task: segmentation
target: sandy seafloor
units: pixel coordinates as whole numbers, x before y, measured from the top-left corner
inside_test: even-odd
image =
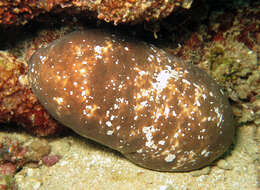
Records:
[[[177,189],[188,190],[206,190],[210,189],[221,190],[253,190],[257,189],[257,144],[255,140],[255,135],[257,131],[256,127],[248,125],[240,127],[237,131],[236,142],[231,154],[217,161],[210,166],[203,169],[191,172],[176,173],[160,172],[144,169],[133,164],[116,152],[74,134],[63,137],[51,138],[48,140],[52,148],[52,154],[59,154],[61,158],[58,163],[50,167],[42,165],[38,168],[25,167],[14,176],[19,190],[86,190],[84,189],[111,190],[117,189],[124,190],[129,190],[133,189],[140,190],[173,190]],[[0,137],[7,136],[20,139],[22,141],[30,141],[38,137],[30,136],[29,134],[21,132],[1,132]]]
[[[46,138],[51,147],[51,155],[60,155],[60,160],[54,165],[49,167],[40,163],[38,167],[31,167],[26,165],[19,170],[14,176],[15,182],[19,190],[112,190],[116,189],[125,190],[219,190],[255,190],[260,188],[258,183],[259,179],[259,146],[260,128],[253,122],[248,122],[236,127],[236,135],[234,141],[227,154],[216,161],[209,166],[197,171],[189,172],[158,172],[142,168],[130,162],[117,152],[79,136],[72,132],[62,136]],[[0,129],[0,138],[5,137],[27,143],[39,138],[29,134],[22,130],[13,130],[9,132],[5,129]],[[242,112],[241,118],[247,113]]]
[[[242,126],[237,132],[237,142],[231,154],[224,159],[218,160],[213,167],[208,167],[198,171],[193,172],[177,173],[158,172],[144,169],[133,164],[115,152],[75,135],[58,138],[48,139],[52,148],[52,154],[59,154],[62,158],[58,163],[51,167],[43,166],[36,168],[25,167],[19,172],[15,176],[18,187],[22,190],[41,189],[41,190],[72,189],[104,189],[108,190],[117,189],[127,190],[132,189],[140,190],[145,189],[150,189],[171,190],[178,189],[195,190],[214,189],[219,190],[224,189],[229,190],[233,189],[250,190],[257,189],[257,170],[256,165],[257,153],[257,145],[254,139],[256,128],[252,126]],[[8,134],[1,132],[1,136],[10,136],[21,139],[36,138],[24,133],[16,133]]]

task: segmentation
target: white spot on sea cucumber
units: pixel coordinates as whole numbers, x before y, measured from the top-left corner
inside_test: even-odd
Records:
[[[194,83],[193,84],[196,88],[200,89],[200,86],[198,84]]]
[[[223,117],[223,116],[222,112],[221,114],[219,108],[217,107],[214,108],[216,114],[217,114],[218,121],[217,125],[219,128],[222,121]]]
[[[83,98],[86,94],[86,92],[84,91],[82,91],[81,95]]]
[[[169,115],[170,110],[168,106],[166,106],[164,111],[164,115],[165,115],[167,119],[168,117],[168,113]]]
[[[90,109],[91,111],[92,107],[91,105],[89,105],[85,106],[86,109]]]
[[[110,113],[110,111],[108,109],[106,112],[106,116],[108,117]]]
[[[139,104],[142,104],[140,105],[144,107],[148,106],[148,102],[146,101],[144,101]]]
[[[59,104],[63,103],[63,98],[62,97],[58,97],[57,99],[57,97],[53,97],[53,100],[57,102]]]
[[[109,121],[107,121],[106,124],[109,128],[110,127],[112,126],[112,123]]]
[[[200,131],[201,132],[206,132],[206,129],[205,128]]]
[[[116,98],[116,101],[120,103],[123,103],[124,102],[124,98],[120,97],[121,98]]]
[[[176,155],[172,154],[168,154],[165,158],[164,160],[167,162],[172,162],[176,157]]]
[[[157,75],[156,73],[156,80],[155,78],[156,82],[154,83],[152,83],[153,88],[158,90],[160,93],[166,86],[167,88],[168,81],[172,76],[171,72],[168,70],[164,70],[160,71]]]
[[[188,80],[184,79],[182,79],[182,82],[187,84],[190,85],[191,84]]]
[[[142,148],[140,149],[139,150],[138,148],[137,153],[142,153]]]
[[[209,152],[205,149],[201,152],[201,155],[204,155],[206,157],[211,153]]]
[[[153,136],[152,133],[155,132],[154,126],[146,126],[148,127],[143,127],[143,128],[142,130],[145,135],[147,140],[145,144],[148,148],[149,147],[156,149],[157,147],[154,143],[153,139],[152,141]]]
[[[99,47],[98,45],[94,47],[94,49],[97,53],[101,54],[102,53],[101,50],[102,49],[100,45]]]
[[[202,94],[203,99],[205,100],[207,98],[206,94]]]
[[[140,76],[147,75],[150,73],[147,71],[142,71],[144,70],[140,71],[139,72],[139,73]]]
[[[119,105],[118,104],[114,104],[114,109],[118,109],[119,107]]]
[[[220,90],[221,94],[224,95],[225,94],[223,90],[221,88]]]
[[[108,135],[112,135],[114,131],[112,130],[108,130],[106,134]]]
[[[86,73],[86,71],[83,67],[83,69],[80,69],[80,73],[82,74]]]
[[[198,135],[198,140],[205,138],[204,137],[200,135]]]
[[[113,114],[110,118],[111,121],[114,120],[115,116]]]
[[[40,59],[42,63],[43,63],[46,58],[46,56],[40,56]]]
[[[195,102],[197,105],[197,106],[201,106],[200,102],[198,100]]]
[[[165,144],[165,141],[164,140],[160,140],[158,143],[158,144],[163,145]]]
[[[153,56],[151,55],[149,55],[148,60],[149,61],[151,62],[153,58]]]

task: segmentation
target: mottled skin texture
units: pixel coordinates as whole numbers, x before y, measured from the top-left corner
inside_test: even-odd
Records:
[[[226,97],[214,80],[198,68],[174,58],[162,50],[148,44],[128,39],[121,38],[113,34],[92,30],[70,34],[52,43],[48,47],[40,49],[33,55],[29,62],[29,78],[33,91],[43,105],[56,120],[69,127],[81,135],[94,140],[120,152],[131,161],[146,168],[162,171],[187,171],[197,169],[209,164],[226,151],[232,140],[234,133],[234,125],[232,112]]]

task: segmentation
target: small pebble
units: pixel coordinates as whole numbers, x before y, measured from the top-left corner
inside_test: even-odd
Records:
[[[228,170],[234,169],[233,168],[231,164],[230,166],[230,163],[225,160],[221,159],[223,160],[219,160],[217,163],[217,167],[221,169]]]
[[[211,167],[207,166],[209,167],[202,168],[204,169],[196,170],[189,173],[194,177],[198,177],[202,175],[208,175],[210,173],[211,169]]]
[[[48,156],[44,156],[42,159],[43,164],[49,167],[54,165],[55,164],[60,160],[60,156],[58,155],[46,155]]]

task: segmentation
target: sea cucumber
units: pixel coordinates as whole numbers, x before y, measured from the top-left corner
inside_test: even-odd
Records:
[[[234,120],[230,105],[223,91],[215,81],[205,72],[194,66],[168,54],[163,50],[152,45],[105,31],[90,30],[71,33],[36,51],[29,61],[29,70],[28,77],[32,90],[42,104],[55,119],[84,137],[94,140],[120,152],[127,158],[136,164],[149,169],[161,171],[188,171],[200,168],[209,164],[225,152],[231,143],[234,135]]]

